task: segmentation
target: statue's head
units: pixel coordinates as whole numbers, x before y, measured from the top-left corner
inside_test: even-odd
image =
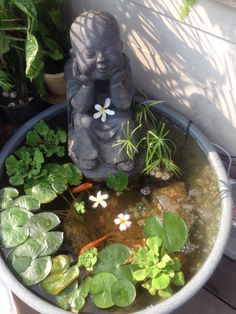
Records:
[[[71,27],[70,35],[72,48],[76,56],[78,66],[81,72],[82,73],[93,79],[98,79],[102,80],[109,79],[113,73],[123,67],[122,46],[122,42],[120,36],[119,26],[115,18],[109,13],[102,11],[88,11],[83,13],[78,17],[76,18]]]

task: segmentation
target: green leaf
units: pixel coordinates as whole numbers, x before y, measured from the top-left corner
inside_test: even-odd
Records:
[[[6,53],[10,50],[10,41],[7,37],[5,32],[1,31],[0,32],[0,55],[2,55]],[[1,80],[1,70],[0,72],[0,82]],[[6,77],[8,76],[5,73]],[[7,79],[8,81],[8,78]]]
[[[131,251],[129,247],[125,245],[121,244],[113,244],[100,251],[98,255],[98,260],[94,267],[94,272],[95,274],[102,271],[114,272],[121,265],[127,260],[131,253]]]
[[[41,257],[34,260],[32,262],[28,268],[23,272],[19,274],[23,282],[26,286],[31,286],[36,284],[40,282],[47,277],[51,269],[52,265],[50,256],[46,256],[48,257]]]
[[[61,194],[67,189],[68,179],[66,170],[61,165],[55,164],[46,164],[44,168],[45,169],[46,169],[48,173],[48,177],[47,178],[48,182],[55,191],[57,194]]]
[[[164,289],[168,287],[170,283],[170,279],[166,274],[162,273],[161,273],[156,276],[158,277],[153,278],[151,282],[152,287],[157,290],[162,289]]]
[[[17,246],[22,243],[27,239],[29,235],[29,231],[28,228],[22,227],[11,227],[10,225],[6,225],[8,226],[0,227],[0,245],[1,247],[10,248]]]
[[[168,298],[172,296],[174,292],[170,287],[167,288],[162,290],[161,288],[158,292],[158,295],[162,298]]]
[[[29,229],[26,227],[22,227],[28,220],[32,215],[32,214],[24,209],[16,207],[14,207],[9,209],[2,212],[0,216],[0,245],[6,248],[11,248],[16,246],[22,243],[28,238],[29,234]]]
[[[136,295],[136,291],[135,287],[130,281],[126,280],[118,280],[113,284],[111,288],[111,293],[113,304],[119,307],[126,307],[130,305],[135,299]]]
[[[32,260],[36,259],[46,247],[46,244],[44,240],[32,238],[28,238],[24,243],[18,246],[10,252],[10,253],[7,258],[14,270],[19,273],[25,271],[30,264]]]
[[[37,133],[35,130],[31,130],[27,132],[26,137],[26,144],[32,146],[34,146],[38,144],[42,143],[42,139],[41,138]]]
[[[32,0],[11,0],[12,3],[19,8],[22,12],[26,14],[26,16],[32,18],[32,19],[36,19],[37,17],[37,13],[35,7],[35,6]]]
[[[28,195],[24,195],[15,199],[12,205],[13,206],[17,206],[25,209],[30,211],[34,211],[39,209],[40,207],[40,203],[37,198],[33,197],[35,196]]]
[[[166,248],[169,253],[178,251],[179,250],[183,247],[187,240],[188,236],[188,232],[187,227],[184,221],[178,214],[170,212],[164,212],[163,219],[164,217],[163,226],[164,230],[165,228],[165,236],[163,240],[163,246]]]
[[[123,280],[124,279],[128,280],[133,283],[136,283],[136,281],[133,277],[132,273],[138,269],[138,266],[136,265],[127,264],[125,265],[121,265],[115,269],[114,270],[113,274],[115,275],[117,279]]]
[[[34,79],[38,77],[40,75],[43,70],[44,66],[44,62],[42,61],[42,57],[38,42],[36,38],[33,34],[28,33],[27,35],[26,46],[26,51],[25,49],[26,55],[26,72],[25,70],[26,76],[30,79]]]
[[[77,213],[80,214],[84,214],[86,210],[85,206],[85,202],[83,201],[77,202],[79,201],[75,201],[73,204]]]
[[[112,273],[106,272],[100,272],[93,277],[90,283],[90,291],[92,295],[92,299],[96,307],[103,309],[109,308],[110,307],[114,305],[114,303],[111,296],[111,288],[113,284],[117,281],[117,279]]]
[[[13,82],[12,82],[10,73],[8,73],[5,69],[5,71],[2,69],[0,69],[0,88],[4,91],[8,91],[12,89],[14,87]],[[0,48],[0,49],[4,50],[4,47]],[[5,44],[3,43],[2,43],[3,46]],[[0,44],[1,45],[1,42]],[[6,50],[6,47],[5,48]]]
[[[56,214],[49,212],[44,212],[42,213],[37,214],[30,218],[26,225],[29,229],[30,231],[30,235],[33,236],[37,235],[41,235],[41,234],[51,230],[60,224],[60,220]]]
[[[41,288],[46,292],[52,295],[57,295],[70,285],[79,275],[80,273],[79,268],[76,264],[66,270],[63,274],[63,272],[50,274],[47,278],[40,283]]]
[[[170,253],[179,251],[187,241],[188,233],[187,227],[184,221],[178,214],[170,212],[164,212],[163,217],[163,226],[160,222],[155,216],[151,216],[146,219],[144,223],[144,233],[146,238],[157,236],[163,241],[163,248],[167,250]]]
[[[19,193],[15,188],[9,187],[5,187],[0,190],[0,212],[3,209],[7,209],[12,205],[13,201],[13,199],[17,197],[19,194]]]
[[[40,182],[40,180],[38,184],[36,180],[36,184],[33,186],[25,186],[25,192],[26,194],[30,194],[36,198],[38,199],[38,200],[41,204],[48,203],[54,200],[57,196],[56,192],[54,190],[50,184],[44,182]]]
[[[161,247],[162,241],[159,237],[155,236],[156,237],[151,237],[146,240],[146,243],[149,248],[153,251],[156,256],[159,256],[159,251]]]
[[[179,286],[183,286],[185,283],[184,275],[182,271],[176,273],[175,274],[172,281],[174,285]]]
[[[69,185],[79,185],[81,182],[82,178],[82,174],[79,168],[75,166],[71,163],[67,163],[62,165],[65,170],[66,170],[67,174],[68,181]]]
[[[87,249],[84,253],[79,256],[78,262],[78,266],[81,267],[81,266],[85,267],[88,271],[92,271],[93,269],[93,267],[97,261],[97,258],[98,252],[96,248],[89,248],[91,249]]]
[[[62,245],[63,241],[64,233],[62,232],[56,231],[52,231],[54,232],[47,232],[37,236],[40,237],[45,241],[47,246],[46,247],[44,250],[40,255],[41,256],[45,256],[54,254],[60,247]]]
[[[34,127],[34,129],[40,136],[45,137],[48,135],[49,129],[48,125],[42,120],[38,122]]]
[[[106,183],[108,187],[115,191],[120,192],[126,189],[128,185],[128,175],[126,173],[122,172],[118,172],[118,174],[116,175],[108,175],[108,177],[106,179]]]
[[[65,272],[68,268],[71,262],[71,260],[70,256],[66,255],[58,255],[52,259],[52,268],[50,272],[50,274],[53,274],[61,272]]]
[[[152,237],[157,236],[162,239],[164,238],[164,231],[162,225],[156,216],[149,216],[144,222],[144,234],[146,239]]]
[[[144,281],[146,279],[147,275],[146,269],[140,269],[133,272],[133,278],[137,281]]]

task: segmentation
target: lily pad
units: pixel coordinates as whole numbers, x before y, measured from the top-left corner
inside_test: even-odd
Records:
[[[63,241],[64,233],[62,232],[56,231],[52,231],[54,232],[47,232],[37,236],[40,237],[46,242],[46,247],[42,253],[41,252],[40,256],[45,256],[54,254],[60,247],[62,245]]]
[[[30,218],[26,225],[30,230],[30,235],[33,236],[44,233],[51,230],[60,224],[60,220],[56,214],[49,212],[44,212],[42,213],[37,214]]]
[[[113,284],[111,288],[111,293],[113,304],[119,307],[126,307],[130,305],[135,299],[136,295],[136,291],[135,287],[130,281],[126,280],[118,280]]]
[[[121,244],[113,244],[100,251],[98,255],[98,259],[96,264],[94,267],[94,273],[96,274],[102,271],[109,272],[115,272],[117,268],[121,265],[127,260],[131,253],[131,251],[129,247],[125,245]]]
[[[2,212],[0,216],[0,246],[7,248],[11,248],[17,246],[22,243],[28,238],[29,234],[29,230],[28,228],[23,226],[28,220],[32,215],[32,214],[24,209],[18,207],[14,207],[9,209]]]
[[[33,211],[38,210],[40,207],[40,203],[37,198],[33,197],[35,196],[28,195],[24,195],[19,197],[14,200],[12,205],[15,206],[22,207],[20,208],[25,208],[26,210]]]
[[[81,182],[82,178],[82,174],[79,168],[75,166],[71,163],[67,163],[62,165],[63,166],[67,173],[68,181],[69,185],[79,185]]]
[[[34,260],[31,263],[27,269],[19,274],[23,282],[26,286],[31,286],[36,284],[40,282],[47,277],[51,269],[52,265],[51,259],[50,255],[45,257],[41,257]]]
[[[170,212],[164,212],[163,217],[163,224],[161,224],[159,220],[154,216],[149,217],[145,220],[144,227],[144,233],[146,238],[157,236],[163,241],[163,247],[170,253],[179,251],[187,241],[188,233],[187,227],[184,221],[178,214]]]
[[[7,187],[0,189],[0,211],[4,209],[8,209],[12,204],[14,198],[16,198],[19,194],[19,192],[14,188],[10,187]]]
[[[90,291],[92,295],[92,299],[94,303],[98,308],[105,309],[113,306],[114,304],[111,294],[111,288],[113,285],[117,280],[117,279],[112,273],[106,272],[100,272],[93,277],[90,284]]]
[[[79,268],[76,264],[65,271],[66,272],[60,272],[51,274],[44,280],[40,283],[41,288],[46,292],[52,295],[57,295],[70,285],[79,275],[80,273]]]
[[[43,239],[28,238],[24,243],[18,246],[10,252],[10,253],[7,258],[14,270],[18,273],[24,272],[30,265],[32,261],[38,257],[43,251],[46,247],[46,243]]]

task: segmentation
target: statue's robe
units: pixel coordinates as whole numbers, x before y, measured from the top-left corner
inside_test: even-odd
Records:
[[[126,132],[128,127],[131,132],[135,127],[134,114],[131,105],[133,98],[134,92],[132,84],[130,68],[128,64],[126,75],[122,81],[112,86],[109,81],[96,81],[93,87],[86,86],[79,80],[80,74],[75,57],[72,52],[70,60],[66,63],[65,71],[67,86],[68,118],[69,128],[68,136],[69,148],[69,154],[79,167],[81,159],[90,160],[98,159],[98,161],[112,165],[122,162],[130,160],[126,152],[126,148],[122,149],[121,145],[114,146],[119,139],[124,139],[124,131]],[[92,116],[97,112],[94,107],[96,103],[104,107],[105,98],[111,98],[111,104],[109,109],[115,111],[115,115],[106,115],[106,121],[103,123],[100,118],[96,119]],[[134,136],[132,141],[136,144],[136,137]]]

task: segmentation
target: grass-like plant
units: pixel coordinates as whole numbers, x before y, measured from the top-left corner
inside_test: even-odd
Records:
[[[175,172],[177,175],[180,171],[177,165],[175,165],[172,159],[171,145],[175,150],[175,145],[173,141],[167,137],[169,133],[169,131],[165,129],[165,123],[160,123],[158,127],[154,127],[154,128],[148,131],[145,139],[146,151],[146,166],[143,172],[147,174],[151,173],[153,171],[157,168],[163,166],[169,170]]]
[[[151,110],[152,107],[161,103],[163,103],[163,101],[152,101],[148,102],[147,101],[140,103],[137,108],[136,115],[136,123],[139,125],[141,125],[144,121],[146,125],[148,125],[150,121],[153,126],[156,124],[156,118],[154,114]]]
[[[128,121],[125,128],[123,124],[122,127],[124,138],[117,141],[112,147],[121,146],[119,153],[125,149],[127,156],[132,160],[133,160],[136,153],[138,153],[138,148],[141,141],[136,144],[134,140],[135,132],[136,134],[137,130],[141,127],[141,124],[132,130],[131,131],[130,126],[129,121]]]

